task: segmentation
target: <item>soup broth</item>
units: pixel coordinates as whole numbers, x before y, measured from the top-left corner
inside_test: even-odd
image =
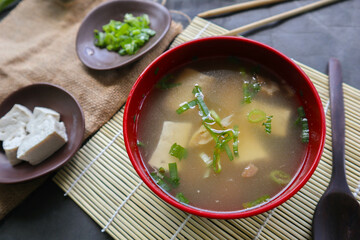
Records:
[[[138,143],[141,155],[154,179],[167,191],[179,200],[199,208],[217,211],[232,211],[250,207],[270,199],[282,190],[296,173],[304,157],[307,144],[302,142],[301,135],[302,127],[296,123],[299,116],[297,110],[300,105],[294,90],[282,80],[263,67],[241,59],[223,58],[197,60],[170,73],[160,80],[156,87],[145,97],[138,125]],[[176,163],[179,184],[161,184],[169,179],[169,163]],[[186,152],[181,160],[168,153],[175,142]],[[192,100],[203,97],[203,102],[209,110],[209,116],[205,117],[198,101]],[[216,137],[225,132],[223,140],[227,146],[220,149],[216,142]],[[179,114],[176,110],[185,103],[190,103],[191,108]],[[200,87],[202,94],[192,93],[195,87]],[[191,101],[198,104],[191,105]]]

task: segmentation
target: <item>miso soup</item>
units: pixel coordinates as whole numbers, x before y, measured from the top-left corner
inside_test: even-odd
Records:
[[[266,68],[244,60],[232,57],[225,58],[203,59],[197,60],[179,68],[163,77],[145,98],[139,118],[138,131],[138,145],[142,157],[147,164],[148,170],[154,179],[162,188],[181,202],[200,208],[217,211],[231,211],[244,209],[267,201],[281,191],[291,180],[300,166],[305,154],[308,138],[307,121],[301,110],[301,105],[294,89]]]

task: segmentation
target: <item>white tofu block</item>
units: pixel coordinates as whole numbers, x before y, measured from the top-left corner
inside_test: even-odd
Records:
[[[19,128],[27,124],[29,121],[32,115],[31,111],[27,108],[26,107],[19,104],[15,104],[9,112],[3,116],[0,120],[0,141],[3,141],[7,138]]]
[[[51,109],[43,107],[35,107],[33,111],[32,117],[30,119],[26,126],[26,130],[31,133],[32,131],[36,131],[36,129],[35,128],[40,126],[39,124],[45,117],[49,116],[53,117],[56,121],[60,121],[60,114],[57,112]]]
[[[174,111],[179,108],[182,103],[192,101],[195,97],[192,91],[197,83],[201,87],[203,92],[206,92],[214,81],[214,78],[202,73],[189,68],[186,68],[178,75],[174,83],[181,83],[177,86],[166,90],[166,94],[164,100],[165,104],[168,109],[173,109]]]
[[[251,131],[247,132],[241,131],[239,134],[239,143],[238,147],[239,157],[235,159],[234,158],[234,162],[238,164],[254,162],[267,160],[268,158],[268,154],[265,149],[264,147],[259,140],[255,137],[254,136]]]
[[[59,122],[55,120],[52,116],[46,116],[43,121],[39,123],[41,127],[36,128],[36,130],[25,137],[19,147],[17,153],[17,158],[27,161],[31,164],[34,165],[38,164],[47,158],[55,152],[62,146],[67,142],[66,130],[63,122]]]
[[[10,111],[1,118],[0,121],[0,123],[2,119],[9,119],[9,118],[22,122],[27,123],[32,115],[32,112],[26,107],[20,104],[15,104]]]
[[[262,102],[253,101],[252,103],[246,105],[247,111],[246,115],[247,114],[253,109],[257,109],[261,110],[265,112],[267,116],[273,116],[271,123],[271,135],[280,137],[284,137],[287,136],[288,126],[289,128],[291,114],[291,110],[287,108],[276,106],[272,106],[269,104]],[[259,127],[265,128],[260,123]]]
[[[178,162],[179,160],[169,154],[172,145],[175,143],[182,146],[182,147],[186,148],[191,134],[192,123],[184,123],[168,121],[165,121],[162,130],[158,144],[149,161],[149,165],[153,167],[158,169],[162,167],[166,170],[168,170],[168,164],[174,162]],[[179,172],[180,170],[180,166],[182,166],[177,163]],[[186,162],[186,159],[181,160]]]
[[[10,137],[6,138],[3,142],[3,148],[7,157],[7,158],[9,161],[13,166],[23,161],[17,158],[17,151],[23,139],[25,138],[26,134],[25,127],[23,126],[24,127],[19,127]]]
[[[21,122],[17,122],[16,120],[12,119],[3,119],[3,121],[1,121],[1,124],[5,124],[0,126],[0,141],[3,141],[10,137],[10,136],[20,128],[24,128],[25,127],[25,123]]]

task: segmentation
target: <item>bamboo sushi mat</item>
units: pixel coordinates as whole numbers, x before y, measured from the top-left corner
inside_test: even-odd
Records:
[[[153,193],[149,189],[137,175],[131,164],[125,149],[122,131],[123,108],[90,139],[78,152],[72,160],[56,174],[53,180],[64,190],[66,195],[73,199],[100,227],[115,239],[311,239],[311,226],[313,214],[316,204],[328,185],[331,172],[332,159],[330,121],[328,93],[328,76],[300,63],[297,63],[312,80],[321,98],[326,112],[327,129],[325,148],[320,162],[313,176],[303,188],[288,201],[274,209],[262,214],[244,219],[224,220],[210,219],[194,216],[179,210],[164,202]],[[359,154],[360,140],[358,134],[360,130],[360,123],[358,109],[360,102],[360,91],[354,88],[344,84],[344,94],[346,121],[346,170],[348,183],[355,196],[359,201],[360,177],[360,158]],[[228,30],[196,17],[191,23],[174,41],[171,47],[193,39],[214,35],[220,35]]]

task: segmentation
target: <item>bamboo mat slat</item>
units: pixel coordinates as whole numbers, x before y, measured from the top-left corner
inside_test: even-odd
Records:
[[[114,239],[311,239],[311,225],[313,213],[317,202],[327,187],[331,173],[332,160],[331,143],[330,115],[328,110],[326,114],[327,133],[324,151],[318,167],[310,180],[298,193],[285,203],[270,211],[250,218],[229,220],[223,220],[209,219],[190,215],[167,204],[150,191],[137,175],[130,162],[125,149],[122,129],[123,107],[110,121],[103,126],[53,178],[54,182],[90,216],[100,227],[105,229]],[[358,110],[360,103],[360,91],[344,83],[344,92],[346,123],[346,170],[348,183],[355,196],[360,200],[359,194],[360,184],[360,139],[358,135],[360,128],[360,120]],[[175,39],[170,47],[174,47],[182,43],[193,39],[224,34],[227,30],[200,18],[196,17],[186,29]],[[311,79],[319,93],[326,111],[329,99],[328,88],[328,76],[295,61]]]

